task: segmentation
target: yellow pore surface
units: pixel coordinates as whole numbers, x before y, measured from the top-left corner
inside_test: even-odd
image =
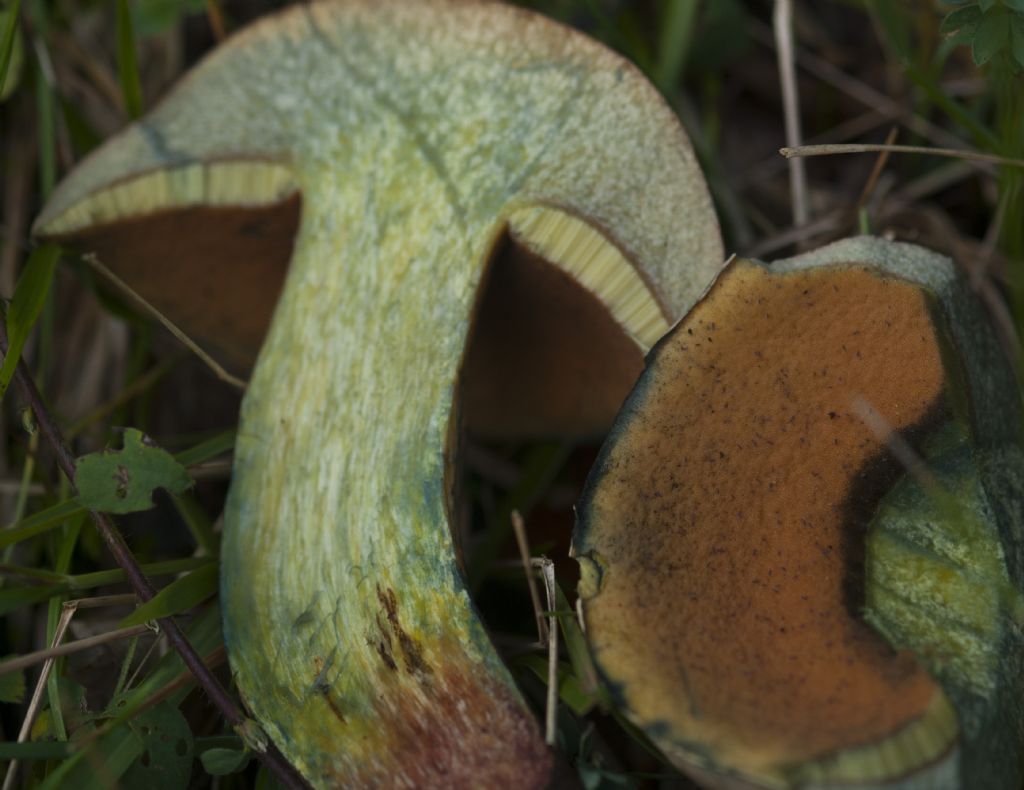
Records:
[[[897,654],[852,612],[865,528],[857,486],[884,450],[884,441],[858,417],[857,403],[866,401],[894,430],[914,426],[932,412],[942,394],[944,373],[926,300],[919,288],[852,267],[779,274],[742,262],[730,268],[658,350],[636,413],[620,429],[592,499],[584,554],[589,552],[603,568],[599,589],[584,567],[585,620],[602,669],[620,686],[632,713],[642,724],[667,723],[670,741],[693,744],[714,763],[754,776],[780,776],[784,767],[854,749],[859,753],[921,719],[942,693],[909,654]],[[934,759],[950,742],[948,720],[939,728],[946,734],[920,732],[921,754],[903,755],[911,761]],[[951,712],[943,699],[938,709],[947,720]]]

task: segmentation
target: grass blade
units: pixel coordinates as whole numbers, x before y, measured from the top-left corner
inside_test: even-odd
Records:
[[[658,60],[654,72],[655,81],[661,91],[666,94],[677,88],[682,78],[693,35],[695,20],[700,0],[666,0],[661,16],[658,49]]]
[[[135,48],[133,25],[128,0],[117,0],[117,61],[125,107],[131,119],[138,118],[142,113],[142,93]]]
[[[74,749],[71,743],[65,742],[42,742],[26,742],[22,743],[6,742],[0,743],[0,760],[7,760],[16,759],[20,761],[31,760],[46,760],[66,757],[73,753]]]
[[[20,0],[14,0],[6,11],[6,20],[0,41],[0,86],[5,85],[8,71],[12,57],[20,10]]]
[[[85,509],[74,500],[65,500],[32,515],[0,531],[0,548],[4,548],[57,527],[73,516],[84,513]]]
[[[119,628],[145,623],[149,621],[178,614],[198,604],[215,593],[217,589],[219,568],[218,564],[211,563],[166,586],[153,598],[121,621]]]
[[[231,450],[234,446],[237,432],[233,429],[229,429],[195,446],[175,454],[175,459],[181,464],[187,467],[207,461]]]
[[[18,281],[6,318],[9,346],[0,373],[0,400],[5,394],[16,369],[22,350],[46,300],[61,250],[58,245],[48,244],[40,247],[33,251]]]

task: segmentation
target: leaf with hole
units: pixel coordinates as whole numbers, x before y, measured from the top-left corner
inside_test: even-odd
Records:
[[[142,742],[142,751],[123,776],[120,784],[125,787],[146,788],[150,790],[177,790],[188,786],[193,758],[194,745],[192,733],[185,718],[173,703],[165,702],[134,717],[128,724]]]
[[[157,489],[165,489],[172,493],[181,493],[189,488],[192,483],[183,465],[163,449],[156,446],[137,429],[125,429],[124,445],[122,450],[105,450],[78,458],[75,482],[79,492],[77,499],[82,506],[95,511],[120,514],[148,510],[153,507],[152,494]]]

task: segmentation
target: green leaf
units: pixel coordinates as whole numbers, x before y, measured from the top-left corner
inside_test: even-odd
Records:
[[[178,677],[185,668],[177,652],[169,652],[128,692],[109,706],[106,713],[114,718],[104,724],[99,737],[86,741],[68,758],[54,768],[38,786],[42,790],[63,790],[68,787],[77,790],[108,790],[112,783],[116,782],[142,752],[142,740],[128,724],[140,706]],[[206,655],[221,643],[220,613],[217,606],[210,606],[187,625],[187,636],[200,655]],[[182,685],[176,684],[168,699],[168,703],[176,705],[190,692],[194,682],[189,674],[189,680]],[[102,775],[95,769],[98,764],[104,767]]]
[[[1009,8],[1019,14],[1024,14],[1024,0],[1003,0],[1004,4]]]
[[[1008,43],[1009,33],[1009,21],[1004,14],[991,14],[984,17],[979,26],[972,45],[972,54],[975,64],[980,66],[985,64]]]
[[[8,10],[0,10],[0,28],[3,32],[4,53],[2,63],[0,82],[0,102],[4,101],[12,94],[19,84],[23,68],[24,52],[22,36],[17,24],[17,15]],[[6,48],[6,37],[9,31],[13,31],[9,54]]]
[[[16,286],[14,296],[8,310],[6,321],[9,347],[0,370],[0,399],[4,395],[14,374],[23,348],[45,302],[52,281],[55,268],[60,256],[60,249],[58,245],[48,244],[40,247],[32,252]]]
[[[117,0],[117,61],[125,107],[131,118],[138,118],[142,113],[142,100],[141,85],[136,56],[132,19],[127,0]]]
[[[217,590],[219,566],[215,563],[211,563],[172,583],[165,587],[152,599],[138,608],[131,614],[122,620],[118,627],[127,627],[174,615],[191,608],[214,594]]]
[[[1024,17],[1014,17],[1011,22],[1011,43],[1013,56],[1020,68],[1024,69]],[[1024,0],[1020,1],[1024,4]]]
[[[978,0],[979,7],[983,12],[987,12],[995,5],[997,0]]]
[[[122,787],[149,788],[153,790],[178,790],[189,785],[194,750],[193,735],[186,720],[175,704],[165,702],[135,716],[128,724],[142,741],[142,752],[125,773],[120,783]]]
[[[940,33],[947,34],[961,29],[968,26],[975,26],[981,21],[982,15],[981,10],[976,6],[972,5],[967,7],[955,10],[948,14],[943,20],[940,26]]]
[[[159,487],[173,493],[181,493],[189,488],[192,483],[183,465],[166,451],[149,443],[140,430],[125,429],[123,450],[118,451],[106,450],[78,458],[75,482],[79,492],[77,499],[81,505],[91,510],[119,514],[148,510],[153,507],[152,494]]]
[[[0,702],[7,703],[14,703],[19,704],[23,701],[26,687],[24,672],[19,670],[5,674],[0,675]],[[5,660],[13,656],[7,656],[0,660]]]
[[[221,776],[236,773],[244,769],[252,759],[252,753],[247,750],[239,750],[223,748],[211,748],[201,753],[200,758],[204,768],[210,775]]]

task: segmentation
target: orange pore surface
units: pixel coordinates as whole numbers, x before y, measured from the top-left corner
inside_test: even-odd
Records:
[[[937,686],[909,655],[896,653],[852,612],[851,591],[862,578],[863,535],[871,510],[856,500],[884,452],[884,443],[857,414],[855,400],[862,397],[896,430],[922,423],[941,403],[944,373],[925,295],[917,288],[852,266],[777,275],[743,261],[727,271],[705,298],[662,344],[646,376],[647,390],[633,395],[636,412],[620,427],[591,495],[583,553],[593,552],[605,568],[600,591],[585,608],[588,631],[603,671],[620,686],[632,711],[642,723],[667,722],[675,740],[702,744],[724,764],[755,769],[790,763],[881,740],[923,713]]]

